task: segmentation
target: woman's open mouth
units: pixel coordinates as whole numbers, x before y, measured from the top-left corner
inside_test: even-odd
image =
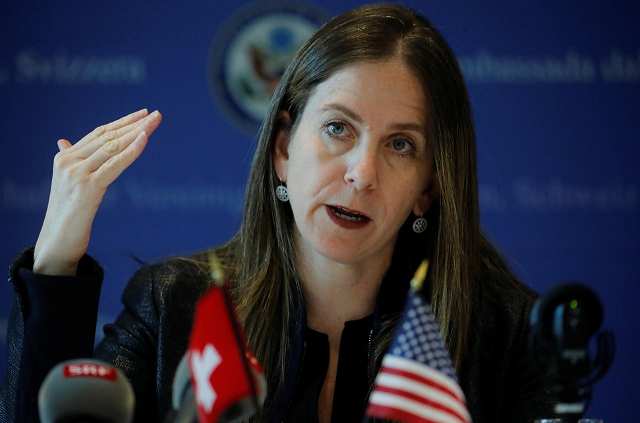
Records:
[[[350,210],[342,207],[337,206],[327,205],[326,207],[327,213],[332,220],[341,227],[348,229],[355,229],[360,228],[368,224],[372,220],[360,212]]]

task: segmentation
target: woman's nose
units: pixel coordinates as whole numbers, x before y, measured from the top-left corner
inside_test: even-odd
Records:
[[[345,173],[345,181],[359,190],[370,189],[376,189],[378,181],[378,175],[377,162],[378,158],[376,149],[371,146],[361,144],[349,152],[347,163],[347,169]]]

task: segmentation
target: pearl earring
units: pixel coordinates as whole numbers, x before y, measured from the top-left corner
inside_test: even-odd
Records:
[[[418,234],[422,233],[427,229],[428,223],[426,219],[422,217],[422,215],[416,219],[413,224],[413,231]]]
[[[282,179],[280,179],[280,185],[276,189],[276,195],[278,199],[282,202],[286,202],[289,200],[289,196],[287,188],[283,185],[282,184]]]

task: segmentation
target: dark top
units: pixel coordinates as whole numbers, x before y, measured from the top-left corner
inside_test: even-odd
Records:
[[[37,422],[37,395],[39,386],[49,370],[60,361],[92,355],[99,295],[103,270],[94,260],[86,255],[80,262],[77,276],[71,277],[32,274],[33,249],[25,249],[10,265],[10,280],[16,292],[9,320],[7,371],[0,394],[0,422]],[[162,421],[171,406],[172,381],[177,365],[187,348],[195,303],[208,287],[207,277],[193,265],[181,260],[169,260],[158,264],[143,267],[131,278],[122,296],[124,309],[114,323],[104,326],[105,337],[93,353],[93,357],[117,365],[129,379],[136,395],[136,422]],[[526,353],[526,334],[528,318],[535,294],[523,285],[503,287],[486,284],[482,291],[481,304],[474,317],[468,357],[462,369],[461,383],[474,422],[531,422],[536,418],[552,416],[553,404],[541,380],[535,376]],[[286,373],[285,390],[281,398],[271,400],[279,404],[272,421],[280,421],[285,413],[287,421],[313,421],[317,419],[317,399],[328,361],[327,336],[307,329],[303,323],[298,332]],[[362,362],[370,328],[376,328],[377,320],[371,318],[347,323],[342,339],[348,341],[341,346],[333,407],[334,421],[353,421],[351,416],[361,416],[371,380]],[[401,293],[409,278],[390,271],[383,282],[376,309],[383,314],[401,310],[404,297]]]
[[[332,422],[360,422],[364,413],[368,396],[368,389],[372,378],[369,374],[369,352],[370,336],[373,330],[373,316],[358,320],[346,322],[341,338],[338,367],[336,377],[332,410]],[[327,335],[306,327],[302,358],[298,371],[298,386],[294,388],[291,406],[286,415],[287,421],[298,422],[318,422],[318,400],[327,372],[329,361],[329,343]]]

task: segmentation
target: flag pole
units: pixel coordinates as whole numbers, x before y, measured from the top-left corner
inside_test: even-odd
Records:
[[[230,292],[230,286],[226,278],[221,264],[215,252],[211,251],[208,254],[208,259],[211,270],[211,277],[214,284],[220,288],[222,292],[222,296],[225,302],[225,306],[235,337],[236,345],[244,367],[245,373],[252,397],[252,401],[256,412],[260,409],[260,405],[254,378],[246,356],[246,346],[243,335],[241,334]]]
[[[411,288],[416,292],[422,290],[423,284],[426,278],[427,272],[428,272],[429,262],[427,259],[424,259],[419,266],[410,282]]]

